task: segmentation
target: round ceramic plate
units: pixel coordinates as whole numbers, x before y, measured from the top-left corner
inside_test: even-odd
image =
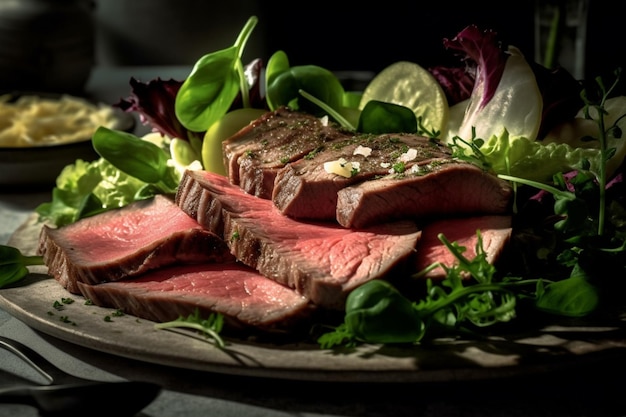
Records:
[[[259,343],[228,339],[225,349],[218,349],[202,337],[186,331],[156,330],[153,322],[127,315],[116,316],[114,310],[87,305],[83,298],[68,293],[52,278],[47,275],[45,267],[35,267],[26,279],[15,285],[0,290],[0,307],[38,331],[87,348],[137,360],[180,368],[237,375],[317,381],[370,382],[426,382],[482,379],[541,372],[580,365],[594,361],[608,361],[626,352],[626,314],[592,323],[574,322],[516,329],[478,340],[466,339],[439,339],[426,344],[409,347],[365,345],[353,350],[323,350],[314,344],[299,343],[281,344]],[[24,254],[35,254],[40,228],[34,215],[14,233],[8,244],[21,249]]]

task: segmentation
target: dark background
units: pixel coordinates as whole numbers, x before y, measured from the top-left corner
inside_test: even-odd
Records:
[[[484,29],[494,30],[505,45],[510,44],[518,47],[528,59],[541,60],[535,53],[535,8],[549,1],[515,0],[504,2],[468,1],[412,1],[386,0],[369,5],[364,2],[347,2],[323,0],[312,2],[233,0],[222,2],[199,0],[98,0],[95,9],[97,36],[97,65],[191,65],[204,54],[232,45],[249,16],[255,15],[260,18],[244,53],[244,62],[258,57],[267,60],[275,50],[281,49],[286,52],[292,65],[314,64],[336,71],[378,71],[397,60],[410,60],[425,67],[445,63],[458,63],[458,59],[443,47],[443,38],[453,37],[470,23]],[[624,65],[626,54],[624,43],[626,30],[626,1],[589,0],[589,5],[584,78],[590,78]],[[569,57],[565,55],[561,63],[567,67]]]

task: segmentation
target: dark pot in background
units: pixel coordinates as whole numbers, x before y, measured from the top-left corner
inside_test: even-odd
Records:
[[[87,81],[94,63],[94,43],[93,2],[85,0],[0,0],[0,92],[23,91],[38,91],[64,93],[80,95]]]

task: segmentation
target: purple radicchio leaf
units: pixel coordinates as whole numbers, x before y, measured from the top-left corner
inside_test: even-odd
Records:
[[[496,32],[488,30],[482,31],[475,25],[469,25],[452,39],[444,39],[444,46],[448,49],[454,50],[468,66],[475,66],[475,79],[474,90],[482,89],[482,99],[479,106],[480,109],[484,108],[494,95],[499,83],[506,64],[507,56],[502,49],[500,44],[497,40],[497,36]]]
[[[445,94],[449,105],[451,106],[467,99],[470,98],[475,80],[474,67],[456,67],[436,66],[428,69],[439,83]]]
[[[192,132],[185,128],[178,120],[175,113],[175,103],[176,95],[183,81],[172,80],[174,79],[164,80],[157,78],[152,80],[147,83],[143,83],[133,77],[130,79],[131,91],[131,96],[125,99],[121,99],[116,106],[127,112],[137,112],[142,123],[151,127],[153,131],[158,132],[168,137],[189,140],[193,137],[202,137],[202,132]]]

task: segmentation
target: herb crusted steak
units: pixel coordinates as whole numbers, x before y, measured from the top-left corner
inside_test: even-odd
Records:
[[[221,238],[203,228],[194,220],[185,214],[171,199],[158,194],[152,199],[136,202],[123,208],[111,210],[91,217],[85,218],[61,228],[43,227],[40,235],[38,252],[42,255],[50,274],[65,288],[72,293],[79,293],[77,282],[96,284],[142,274],[150,270],[177,263],[235,262],[234,258]]]
[[[394,134],[372,135],[356,135],[326,144],[322,149],[309,157],[288,164],[277,172],[272,199],[274,203],[284,214],[294,218],[329,220],[335,219],[337,214],[338,194],[342,189],[363,182],[387,176],[398,162],[402,163],[403,169],[408,169],[416,163],[426,164],[433,161],[449,160],[450,152],[447,148],[427,138],[410,134]],[[351,176],[345,177],[325,170],[324,163],[341,160],[359,164],[358,172]],[[415,151],[408,157],[409,150]]]
[[[297,221],[281,214],[271,201],[250,195],[231,183],[225,177],[205,171],[187,171],[181,180],[175,202],[200,224],[224,238],[235,258],[258,271],[263,275],[295,290],[319,306],[332,309],[342,309],[348,292],[366,281],[384,277],[398,267],[404,266],[413,252],[420,234],[415,223],[411,221],[402,221],[360,230],[346,229],[333,222],[305,222]]]
[[[223,149],[224,161],[231,183],[239,186],[248,193],[263,198],[271,199],[276,172],[288,163],[304,158],[313,153],[327,142],[350,137],[349,133],[328,125],[318,118],[308,114],[296,112],[285,107],[282,107],[272,112],[268,112],[223,142]]]
[[[512,190],[508,183],[472,164],[452,159],[431,161],[425,165],[414,165],[415,169],[400,175],[391,174],[375,180],[362,182],[338,191],[336,216],[339,223],[345,227],[363,227],[380,222],[382,218],[387,220],[440,218],[445,216],[497,214],[504,214],[510,211]]]
[[[223,149],[231,183],[240,186],[246,193],[263,198],[271,198],[276,207],[285,215],[299,220],[332,220],[347,228],[359,228],[400,219],[421,220],[428,216],[502,214],[510,209],[512,190],[508,183],[468,162],[454,158],[450,149],[438,141],[412,134],[358,134],[344,130],[336,124],[285,108],[281,108],[258,119],[224,142]],[[325,163],[351,163],[352,170],[345,176],[326,168]]]

